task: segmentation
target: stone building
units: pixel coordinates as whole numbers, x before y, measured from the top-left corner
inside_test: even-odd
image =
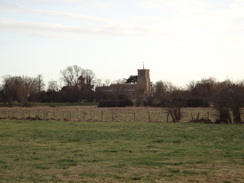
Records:
[[[122,94],[126,95],[131,98],[136,98],[140,97],[144,98],[147,97],[152,96],[152,88],[150,80],[150,70],[148,69],[143,69],[145,68],[141,69],[138,69],[138,75],[133,77],[137,79],[135,79],[134,82],[130,83],[126,82],[118,84],[112,84],[109,86],[105,86],[97,87],[95,91],[100,92],[104,93],[118,96],[118,95]]]

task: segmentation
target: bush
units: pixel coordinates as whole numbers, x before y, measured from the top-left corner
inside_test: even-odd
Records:
[[[135,104],[138,108],[139,107],[142,105],[143,101],[141,98],[136,98]]]
[[[180,121],[182,116],[181,107],[177,106],[171,106],[173,107],[168,107],[167,113],[168,117],[170,115],[173,120],[173,122],[177,122]]]
[[[229,109],[224,107],[219,107],[221,108],[217,108],[217,110],[219,114],[218,119],[217,118],[216,123],[227,123],[227,124],[232,122],[231,119],[231,115]]]

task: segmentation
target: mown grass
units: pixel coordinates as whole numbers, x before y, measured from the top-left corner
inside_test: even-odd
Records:
[[[244,125],[188,124],[143,123],[81,122],[43,121],[0,120],[0,182],[223,182],[244,182],[244,148]]]

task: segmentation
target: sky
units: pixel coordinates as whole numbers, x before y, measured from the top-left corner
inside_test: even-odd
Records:
[[[65,69],[69,66],[77,65],[84,69],[91,69],[95,74],[97,79],[101,79],[104,83],[108,78],[111,82],[137,74],[137,69],[145,68],[150,70],[151,81],[155,83],[160,80],[172,82],[174,85],[184,87],[190,82],[212,77],[219,81],[229,79],[235,82],[244,79],[244,0],[0,0],[0,78],[7,75],[36,77],[40,73],[46,82],[53,80],[59,80],[61,76],[60,71]]]

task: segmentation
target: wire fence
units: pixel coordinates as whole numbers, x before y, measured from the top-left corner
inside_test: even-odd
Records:
[[[166,108],[154,108],[140,107],[118,108],[109,108],[87,107],[30,107],[32,108],[14,107],[8,108],[3,106],[0,110],[0,119],[38,120],[75,121],[80,121],[103,122],[171,122],[172,119],[168,113]],[[210,121],[216,121],[216,112],[211,108],[182,108],[182,122],[188,122],[194,119],[207,119]]]

